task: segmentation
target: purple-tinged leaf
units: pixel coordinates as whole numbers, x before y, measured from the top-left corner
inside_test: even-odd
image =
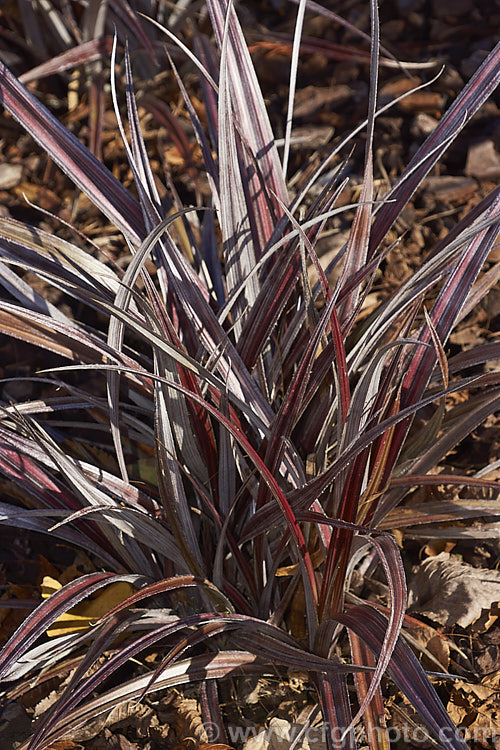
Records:
[[[71,285],[91,285],[94,290],[99,291],[105,296],[110,291],[117,293],[121,282],[113,270],[81,248],[41,229],[9,218],[0,217],[0,237],[2,241],[2,259],[8,260],[24,269],[29,269],[36,273],[45,274],[55,285],[61,277],[69,284],[64,290],[71,294]]]
[[[202,655],[175,664],[168,668],[152,688],[151,693],[184,684],[195,683],[208,678],[219,679],[229,676],[242,676],[248,674],[262,674],[263,666],[253,653],[236,651],[209,655]],[[45,739],[43,746],[36,750],[42,750],[73,729],[86,724],[92,719],[116,706],[139,697],[151,678],[152,671],[125,682],[74,710],[54,728],[53,733]],[[29,750],[29,740],[20,746],[17,750]]]
[[[133,606],[144,599],[167,592],[185,588],[197,588],[201,587],[207,590],[210,597],[217,601],[219,607],[223,608],[230,612],[232,608],[230,603],[222,593],[208,580],[187,574],[185,575],[172,577],[143,586],[140,590],[131,595],[108,611],[103,619],[113,616],[122,610]]]
[[[241,146],[237,138],[235,124],[234,83],[231,79],[230,65],[234,60],[234,51],[230,58],[228,26],[226,26],[222,41],[219,89],[218,120],[219,189],[220,203],[219,223],[221,228],[226,273],[227,293],[230,298],[234,289],[241,284],[255,265],[256,258],[261,254],[252,237],[250,183],[248,176],[249,166],[245,164]],[[239,339],[248,308],[253,307],[260,288],[259,279],[254,275],[245,286],[245,295],[239,295],[235,307],[235,338]]]
[[[145,33],[139,21],[137,13],[133,10],[127,0],[109,0],[109,5],[119,19],[131,33],[136,40],[143,45],[155,63],[157,62],[155,51],[149,36]]]
[[[429,315],[435,330],[435,336],[444,344],[447,340],[467,297],[468,293],[476,278],[497,237],[500,224],[500,194],[488,209],[487,216],[495,222],[486,229],[481,230],[473,240],[467,245],[451,271],[432,308]],[[419,348],[414,352],[402,382],[401,403],[403,407],[418,400],[428,383],[436,362],[436,355],[433,349]],[[382,483],[388,479],[410,426],[411,418],[397,425],[392,442],[391,451]],[[418,337],[422,342],[429,343],[432,339],[431,330],[427,324],[422,327]],[[499,67],[500,65],[500,44],[499,46]]]
[[[44,460],[44,452],[40,451],[41,457],[33,449],[33,444],[25,438],[19,436],[1,426],[0,431],[0,467],[4,475],[21,487],[24,492],[28,492],[47,508],[69,511],[77,510],[80,506],[74,494],[70,492],[43,467],[40,463],[48,464],[52,470],[56,465],[51,461]],[[91,538],[91,543],[97,544],[110,554],[111,548],[105,537],[99,529],[83,527]],[[121,555],[115,556],[121,560]]]
[[[112,519],[114,515],[122,517],[116,525],[122,534],[122,545],[125,537],[129,537],[125,545],[140,543],[147,549],[155,551],[175,563],[176,567],[179,572],[189,569],[186,559],[175,542],[172,534],[161,524],[138,509],[127,508],[120,505],[114,506],[107,504],[86,507],[76,511],[63,520],[52,525],[48,532],[54,532],[67,524],[72,523],[93,514],[98,515],[102,526],[102,521],[107,522],[112,528],[115,524]],[[139,558],[136,568],[144,567]],[[125,560],[130,569],[130,558]]]
[[[500,507],[498,499],[477,499],[460,498],[452,500],[443,500],[436,502],[426,502],[396,509],[388,514],[377,528],[388,530],[398,528],[408,529],[409,526],[426,525],[428,529],[433,525],[440,523],[452,523],[464,519],[491,516],[500,516]],[[458,531],[457,527],[448,528],[451,537]],[[478,526],[471,530],[472,534],[482,528]],[[496,490],[500,489],[497,482]]]
[[[154,675],[145,692],[151,688],[152,684],[166,667],[193,646],[219,634],[233,632],[232,640],[237,644],[254,652],[259,659],[273,661],[291,668],[303,669],[314,672],[324,672],[333,678],[344,675],[352,670],[351,665],[320,657],[307,651],[300,649],[296,643],[280,629],[258,619],[235,614],[222,617],[219,613],[211,614],[205,613],[180,620],[172,627],[172,631],[198,625],[198,630],[179,641],[170,651],[165,659],[155,671]],[[359,665],[359,670],[363,670],[365,665]]]
[[[449,382],[449,374],[447,357],[440,339],[432,321],[425,307],[423,310],[426,324],[429,331],[430,339],[432,343],[441,374],[444,386],[446,388]]]
[[[482,344],[466,351],[455,355],[449,360],[448,365],[451,374],[453,375],[458,372],[465,370],[469,367],[477,367],[486,363],[494,359],[500,359],[500,344],[492,341],[486,344]]]
[[[206,726],[213,728],[208,737],[209,740],[215,739],[224,744],[229,744],[229,742],[224,723],[218,692],[217,682],[212,679],[202,681],[200,688],[200,706],[203,723]]]
[[[447,750],[467,750],[467,745],[454,725],[428,679],[422,667],[408,645],[400,635],[395,647],[387,672],[411,702],[427,725]],[[387,626],[384,616],[372,607],[364,605],[349,609],[347,613],[336,615],[333,619],[343,624],[355,633],[378,658],[383,652],[383,641]]]
[[[469,402],[466,414],[442,434],[423,455],[411,464],[409,472],[419,474],[425,474],[438,464],[460,441],[470,434],[489,416],[500,408],[500,397],[497,392],[481,394],[481,400],[474,409]],[[396,507],[407,492],[407,489],[401,489],[396,486],[393,490],[385,494],[376,511],[372,523],[377,525],[392,509]]]
[[[346,282],[364,266],[367,260],[372,216],[373,184],[373,143],[377,96],[379,56],[379,23],[377,3],[371,0],[370,4],[371,12],[371,46],[370,83],[368,107],[368,121],[363,180],[359,198],[360,202],[352,224],[347,243],[342,274],[337,285],[339,292]],[[339,321],[344,328],[344,335],[347,335],[353,323],[353,314],[357,307],[360,291],[358,286],[343,301],[338,310]]]
[[[99,37],[104,33],[105,27],[107,8],[107,3],[102,3],[101,0],[89,0],[84,12],[82,20],[82,35],[84,40],[94,39]]]
[[[370,537],[370,543],[374,545],[381,561],[389,588],[391,600],[390,615],[376,668],[364,699],[356,715],[353,719],[353,726],[360,717],[361,718],[380,688],[381,680],[391,661],[400,634],[407,603],[407,593],[405,573],[399,550],[393,538],[388,536]]]
[[[123,568],[123,562],[114,558],[111,554],[96,543],[89,534],[72,529],[62,528],[54,531],[49,528],[53,525],[53,519],[70,512],[62,509],[32,510],[26,510],[0,502],[0,524],[12,527],[16,529],[22,528],[40,533],[49,534],[54,538],[61,539],[68,543],[94,555],[108,567],[117,571]],[[0,457],[0,468],[3,462]],[[0,447],[0,456],[2,451]]]
[[[158,683],[173,661],[183,654],[187,648],[223,632],[227,633],[237,629],[236,641],[248,646],[261,662],[282,663],[287,666],[319,672],[324,672],[333,678],[337,675],[352,671],[352,666],[320,657],[302,650],[283,631],[257,619],[235,614],[202,613],[180,618],[175,618],[132,640],[78,684],[74,677],[56,705],[50,718],[44,722],[40,732],[33,740],[33,749],[38,746],[35,742],[39,736],[48,735],[67,713],[73,709],[121,666],[146,648],[167,637],[187,629],[197,628],[193,635],[180,639],[177,645],[172,648],[164,661],[151,675],[149,681],[144,685],[141,696],[157,688]],[[88,657],[78,668],[78,676],[83,675],[93,661],[107,645],[114,629],[119,634],[121,617],[116,617],[119,611],[116,607],[101,622],[101,629],[90,649]],[[120,607],[121,611],[130,597]]]
[[[466,318],[472,312],[476,309],[478,305],[486,296],[491,289],[498,285],[500,278],[500,263],[496,263],[477,280],[471,288],[464,305],[457,318],[457,324]]]
[[[127,518],[126,508],[124,513],[116,512],[116,506],[120,507],[118,500],[112,497],[85,476],[77,462],[63,451],[42,427],[33,420],[30,425],[31,432],[51,459],[64,479],[85,504],[99,508],[104,505],[109,510],[100,510],[100,514],[109,523],[109,531],[107,538],[115,551],[116,555],[122,557],[128,570],[140,571],[147,576],[153,576],[158,574],[158,567],[152,556],[143,550],[139,543],[135,524],[139,522],[132,511],[132,518]],[[144,532],[144,522],[148,527],[148,522],[154,526],[154,521],[146,515],[141,528]],[[123,534],[127,535],[127,545],[123,544]],[[143,536],[148,540],[148,533]]]
[[[169,411],[167,407],[167,388],[155,382],[155,435],[157,442],[158,481],[166,515],[180,550],[191,571],[200,577],[204,571],[201,551],[193,523],[192,512],[185,492],[181,474],[176,459],[176,447],[171,426]],[[159,368],[154,368],[157,373]]]
[[[81,577],[65,585],[37,607],[23,622],[11,637],[0,653],[0,677],[4,675],[12,663],[23,655],[34,641],[43,634],[58,617],[92,594],[100,588],[110,583],[127,582],[136,585],[142,585],[145,581],[143,577],[135,575],[117,575],[110,573],[93,573]]]
[[[404,420],[425,406],[450,393],[459,391],[477,382],[477,378],[473,377],[465,380],[457,385],[451,386],[444,391],[431,395],[385,419],[377,425],[365,431],[353,441],[325,471],[315,477],[300,489],[292,490],[286,494],[287,501],[295,513],[299,513],[309,507],[327,488],[347,466],[379,437],[385,433],[393,426]],[[255,536],[268,530],[270,526],[279,521],[280,515],[272,504],[268,504],[253,515],[249,522],[244,526],[240,538],[241,542],[247,541]]]
[[[311,367],[327,325],[333,311],[334,302],[333,297],[325,308],[310,340],[306,347],[288,390],[284,397],[280,408],[276,417],[268,443],[264,460],[271,472],[275,473],[282,460],[285,444],[285,440],[289,439],[298,418],[302,405],[304,394],[308,385]],[[257,508],[262,507],[267,497],[264,486],[260,488]]]
[[[65,173],[125,235],[131,241],[136,244],[145,231],[138,203],[114,176],[30,93],[19,82],[4,64],[0,62],[0,102],[50,156]]]
[[[218,90],[217,85],[212,86],[209,81],[204,75],[200,75],[199,78],[203,93],[203,97],[207,121],[207,129],[213,147],[216,148],[218,140],[218,98],[217,94]],[[194,47],[197,57],[205,70],[209,73],[214,83],[218,84],[219,77],[220,61],[215,48],[211,41],[206,35],[198,33],[195,37],[194,42]]]
[[[369,541],[375,548],[384,570],[391,598],[390,615],[386,632],[384,638],[381,656],[378,662],[368,691],[364,701],[353,720],[353,726],[361,717],[379,688],[381,679],[387,668],[400,633],[407,602],[407,595],[405,574],[399,550],[393,538],[389,534],[369,535]],[[298,519],[331,526],[337,529],[348,530],[356,530],[362,533],[371,533],[368,529],[336,519],[321,516],[312,512],[298,514]]]
[[[112,38],[108,36],[95,38],[71,48],[60,54],[33,68],[20,76],[18,80],[24,85],[31,81],[36,80],[71,69],[79,65],[97,61],[109,56],[112,46]]]
[[[256,175],[249,181],[250,191],[258,219],[257,224],[262,250],[272,234],[274,227],[272,212],[278,219],[281,213],[270,192],[265,196],[262,190],[272,191],[282,202],[287,203],[288,199],[286,188],[272,130],[260,88],[242,31],[234,9],[224,0],[208,0],[207,4],[218,44],[222,49],[226,14],[228,18],[228,69],[235,115],[243,138],[246,142],[257,164],[261,179]],[[268,200],[274,209],[270,213]]]
[[[286,210],[286,219],[282,220],[277,226],[273,242],[264,255],[275,253],[280,248],[285,246],[281,253],[274,258],[273,266],[262,284],[262,288],[256,303],[250,311],[238,345],[238,349],[249,370],[253,369],[262,350],[270,337],[279,317],[288,306],[290,296],[294,293],[297,281],[301,271],[301,260],[296,241],[297,234],[303,238],[305,233],[312,248],[324,221],[330,215],[343,211],[345,207],[328,211],[335,195],[327,201],[326,214],[315,215],[303,224],[300,233],[296,228],[284,237],[280,236],[286,227],[284,222],[293,216],[292,211]],[[311,253],[311,258],[315,263],[315,253]],[[320,271],[320,276],[325,274]],[[283,203],[282,208],[287,205]]]
[[[17,274],[13,271],[4,263],[0,261],[0,283],[7,291],[10,294],[26,308],[35,310],[41,313],[47,313],[50,317],[58,319],[62,322],[70,323],[69,318],[54,305],[45,299],[39,294]],[[3,249],[3,243],[0,239],[0,251],[4,256]]]
[[[449,275],[432,308],[429,316],[435,329],[435,334],[444,344],[466,300],[469,291],[496,239],[500,225],[500,194],[488,209],[487,216],[496,222],[487,229],[482,230],[466,247]],[[419,397],[432,371],[436,357],[433,351],[425,347],[415,351],[403,383],[402,403],[404,405]],[[428,326],[424,326],[419,338],[426,343],[430,343],[432,336]],[[499,69],[500,67],[500,44],[499,46]]]
[[[415,316],[418,311],[418,306],[427,292],[449,274],[464,252],[463,248],[466,243],[477,238],[478,234],[494,224],[496,219],[493,215],[465,230],[448,246],[444,246],[439,255],[433,257],[417,269],[413,275],[405,282],[399,288],[387,301],[378,308],[350,353],[350,366],[353,371],[358,371],[366,361],[370,361],[381,344],[385,343],[385,336],[390,327],[396,324],[400,327],[403,316]],[[457,305],[458,300],[452,302]]]
[[[292,668],[331,675],[344,675],[363,668],[321,657],[302,648],[296,644],[290,644],[285,640],[283,631],[277,628],[275,634],[272,633],[268,624],[260,620],[256,620],[252,623],[248,620],[248,627],[237,632],[233,637],[233,641],[255,652],[257,656],[271,663],[277,662]]]
[[[498,85],[500,78],[500,42],[492,51],[459,95],[411,160],[406,170],[386,196],[387,201],[378,212],[372,228],[370,248],[370,257],[375,251],[402,210],[421,182],[454,139]]]
[[[324,723],[328,728],[326,735],[327,746],[328,750],[356,750],[356,742],[351,726],[352,713],[345,676],[341,674],[335,675],[318,674],[315,678],[316,685]],[[337,661],[338,657],[334,657],[333,661]]]
[[[476,226],[476,222],[492,205],[500,194],[500,185],[489,193],[466,213],[435,246],[429,255],[428,259],[433,258],[445,249],[445,247],[451,245],[461,234],[471,230],[477,231],[474,227]]]
[[[390,739],[387,731],[385,717],[385,708],[382,693],[379,686],[370,704],[363,714],[363,719],[366,741],[370,750],[387,750],[390,745]],[[348,631],[352,663],[367,666],[375,666],[375,660],[372,653],[353,631]],[[364,672],[358,672],[354,674],[354,679],[359,703],[364,704],[370,685],[370,676]]]
[[[443,473],[426,475],[417,474],[406,474],[402,476],[393,477],[390,482],[390,487],[408,487],[423,486],[427,485],[436,486],[444,485],[466,487],[475,487],[500,491],[500,482],[491,480],[487,480],[472,476],[462,475],[454,475]]]
[[[160,508],[159,503],[131,484],[125,482],[102,468],[78,460],[78,465],[87,478],[99,487],[131,508],[138,509],[153,516],[157,514]],[[94,407],[105,408],[104,400],[92,400],[88,398],[85,402],[77,389],[71,389],[79,395],[34,401],[6,407],[0,415],[0,421],[9,418],[44,413],[56,413],[62,410],[79,408],[88,409]],[[16,434],[0,430],[0,435],[7,445],[14,451],[16,456],[23,455],[54,470],[56,465],[39,445]],[[62,383],[47,379],[37,379],[37,382],[43,382],[63,387]],[[56,491],[56,485],[51,483],[46,486],[55,497]],[[69,500],[68,509],[79,507]],[[26,471],[22,474],[27,478],[31,477],[32,471]],[[21,428],[27,425],[20,422]],[[36,477],[35,471],[32,477]]]
[[[314,36],[302,35],[300,42],[300,53],[320,54],[327,59],[341,61],[350,61],[360,64],[370,64],[370,54],[356,47],[337,43],[330,40]],[[249,46],[250,51],[259,50],[274,50],[278,48],[281,54],[293,53],[293,47],[292,36],[288,32],[271,31],[267,32],[259,30],[260,31],[247,33],[247,37],[251,42]],[[379,67],[394,68],[398,67],[410,70],[418,70],[435,68],[441,63],[437,60],[426,62],[398,62],[381,55],[379,62]],[[299,0],[292,0],[298,4]],[[405,73],[410,78],[411,74]],[[381,52],[385,49],[381,46]]]
[[[65,713],[66,704],[71,704],[74,694],[78,692],[78,685],[86,673],[92,668],[99,657],[112,645],[113,641],[123,633],[131,619],[125,612],[120,615],[110,618],[94,637],[83,658],[69,679],[57,701],[43,714],[43,721],[37,727],[30,740],[29,749],[34,750],[43,745],[43,740],[50,732],[53,727]]]
[[[179,391],[195,402],[199,404],[217,419],[221,426],[228,430],[248,456],[265,483],[267,484],[285,519],[299,553],[304,575],[309,582],[314,599],[316,596],[316,580],[309,552],[300,526],[284,493],[273,475],[246,436],[216,408],[193,392],[189,391],[180,384],[157,375],[150,375],[151,379],[164,384]],[[112,369],[133,373],[135,369],[104,364],[90,367],[105,372]],[[86,366],[71,366],[62,368],[54,368],[54,370],[88,369]]]
[[[185,316],[186,325],[190,325],[197,345],[200,340],[211,356],[214,356],[222,376],[226,382],[229,392],[243,396],[242,401],[246,402],[253,412],[269,424],[272,414],[269,405],[262,395],[228,339],[226,334],[213,312],[209,302],[209,295],[192,269],[178,250],[167,233],[165,237],[164,252],[159,256],[160,270],[165,267],[168,275],[168,283],[171,284],[180,302],[179,309]],[[141,179],[137,185],[141,190]],[[145,192],[146,200],[151,202]],[[131,160],[131,166],[135,161]]]
[[[370,362],[363,371],[354,391],[343,432],[342,439],[344,445],[348,445],[359,434],[366,428],[377,412],[377,398],[382,387],[382,375],[388,364],[388,358],[392,351],[397,347],[401,348],[406,345],[427,346],[417,340],[406,338],[397,339],[377,348]]]
[[[308,9],[316,13],[326,17],[338,24],[345,27],[351,33],[369,42],[372,42],[374,36],[371,36],[329,9],[324,7],[313,0],[306,0]],[[382,46],[380,48],[385,55],[404,70],[406,63],[399,62],[395,56],[386,48]],[[292,2],[299,3],[301,0],[292,0]]]
[[[342,335],[333,296],[331,294],[327,279],[311,242],[291,213],[286,207],[282,206],[284,212],[288,217],[294,229],[298,232],[318,275],[318,279],[327,303],[326,310],[322,316],[323,323],[319,322],[313,338],[316,342],[314,352],[319,344],[318,333],[323,334],[327,314],[330,323],[335,357],[335,366],[337,377],[340,402],[340,415],[339,422],[343,425],[350,401],[350,389],[344,341]],[[302,411],[305,407],[305,392],[311,373],[312,363],[310,345],[302,356],[302,372],[300,377],[304,378],[304,363],[307,362],[308,375],[301,387],[301,394],[299,404]],[[296,374],[293,378],[296,382],[298,378]],[[293,383],[290,389],[290,394],[293,389]],[[303,283],[307,284],[306,279]]]

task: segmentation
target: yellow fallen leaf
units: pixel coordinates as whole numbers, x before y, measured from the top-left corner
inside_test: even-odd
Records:
[[[48,629],[45,633],[50,637],[54,637],[87,630],[92,624],[96,622],[111,609],[132,594],[135,590],[133,586],[125,582],[117,582],[99,589],[94,595],[82,601],[70,610],[62,614]],[[41,588],[42,598],[46,599],[62,588],[62,584],[57,580],[49,576],[45,576],[42,581]]]
[[[62,584],[51,576],[46,575],[43,578],[41,586],[41,594],[43,599],[47,599],[54,593],[61,588],[62,588]]]

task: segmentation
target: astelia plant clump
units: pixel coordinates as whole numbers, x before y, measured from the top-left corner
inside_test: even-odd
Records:
[[[302,192],[291,196],[286,181],[297,58],[305,1],[299,3],[291,77],[290,109],[282,160],[236,12],[225,0],[206,0],[218,52],[209,38],[198,34],[192,51],[166,29],[162,30],[198,68],[207,120],[205,129],[171,59],[203,159],[210,190],[206,205],[180,207],[177,196],[160,197],[140,129],[129,57],[125,50],[127,124],[122,123],[114,75],[117,53],[113,48],[111,89],[118,123],[135,181],[138,200],[1,64],[1,103],[123,235],[133,257],[124,274],[69,241],[9,218],[0,218],[1,332],[62,356],[69,363],[53,372],[32,375],[58,387],[50,397],[2,406],[0,417],[0,467],[23,502],[0,502],[0,522],[44,533],[91,554],[97,570],[72,580],[43,601],[24,621],[0,653],[0,668],[5,696],[25,685],[73,670],[58,698],[21,750],[42,750],[98,714],[126,701],[193,682],[202,685],[204,719],[217,729],[219,742],[226,737],[218,690],[220,679],[290,668],[305,670],[313,683],[330,747],[356,748],[363,728],[369,748],[388,747],[389,737],[383,719],[382,676],[391,676],[444,748],[465,748],[425,672],[401,634],[406,604],[405,576],[398,546],[387,529],[398,528],[398,507],[412,487],[437,480],[429,473],[449,451],[500,406],[497,375],[468,375],[466,369],[499,357],[498,344],[482,345],[448,362],[444,348],[455,323],[487,293],[496,276],[477,277],[500,229],[500,191],[495,189],[436,246],[414,274],[365,318],[359,314],[388,248],[388,232],[426,175],[497,85],[500,78],[500,44],[490,53],[386,196],[374,195],[372,146],[377,114],[378,24],[376,1],[371,2],[371,77],[363,183],[348,240],[335,259],[339,278],[331,289],[315,252],[316,242],[333,214],[344,183],[332,180],[304,211],[306,195],[328,165],[325,159]],[[117,604],[82,630],[48,637],[44,634],[78,604],[116,584],[128,584]],[[348,590],[351,575],[367,552],[378,558],[390,592],[385,608],[357,598]],[[26,283],[24,271],[34,273],[93,312],[92,320],[107,322],[100,328],[67,316]],[[164,654],[159,667],[111,685],[105,680],[152,648]],[[116,472],[99,464],[99,452],[83,452],[94,427],[116,458]],[[410,429],[416,413],[425,408],[432,411],[427,439],[416,440]],[[132,464],[154,454],[156,472],[137,483]],[[292,633],[290,611],[303,599],[304,633]],[[470,390],[467,408],[445,407],[448,393]],[[447,483],[497,487],[493,482],[446,475]],[[471,516],[467,501],[456,500],[450,519]],[[311,288],[306,267],[314,264],[319,281]],[[86,390],[82,372],[92,374],[93,388]],[[493,502],[479,514],[499,512]],[[328,157],[342,152],[348,138]]]

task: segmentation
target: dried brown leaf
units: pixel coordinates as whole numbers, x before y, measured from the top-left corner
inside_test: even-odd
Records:
[[[118,705],[106,713],[102,713],[83,725],[67,733],[67,738],[76,741],[87,741],[92,739],[97,736],[100,732],[116,725],[121,727],[128,726],[132,726],[139,729],[145,720],[151,721],[154,718],[152,710],[133,700]]]
[[[464,628],[479,621],[482,616],[489,613],[500,601],[500,571],[471,567],[445,551],[437,555],[427,559],[414,569],[414,575],[410,585],[410,594],[409,599],[411,612],[422,614],[438,623],[450,627],[457,624]]]
[[[173,704],[176,710],[175,719],[175,731],[181,743],[187,739],[192,739],[195,747],[198,744],[208,744],[208,736],[204,726],[198,700],[180,697]]]
[[[250,736],[243,746],[243,750],[286,750],[292,745],[299,734],[302,727],[299,725],[290,723],[288,720],[277,718],[272,718],[267,728],[263,729],[257,733]],[[316,734],[310,727],[305,734],[303,739],[297,743],[297,750],[309,750],[313,744],[315,750],[325,750],[326,746],[325,736],[321,736],[321,727],[319,727]]]
[[[447,708],[450,715],[456,723],[467,727],[470,737],[476,738],[480,746],[493,747],[497,748],[498,736],[500,728],[500,713],[498,699],[498,692],[500,673],[498,672],[485,678],[480,684],[470,683],[462,680],[455,682]]]

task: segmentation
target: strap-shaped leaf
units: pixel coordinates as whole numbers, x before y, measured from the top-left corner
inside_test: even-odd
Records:
[[[137,244],[139,237],[144,234],[144,227],[138,203],[108,169],[101,164],[89,150],[84,147],[72,133],[68,130],[21,84],[4,64],[0,61],[0,101],[10,113],[47,152],[56,163],[81,190],[92,197],[94,203],[133,243]]]
[[[421,665],[401,635],[395,646],[387,671],[411,702],[427,725],[439,740],[442,746],[450,750],[467,750],[467,745],[454,725],[426,675]],[[378,658],[382,654],[384,638],[387,626],[384,616],[372,607],[362,605],[351,609],[346,613],[337,615],[334,619],[352,630],[370,649]]]
[[[102,587],[110,583],[127,582],[137,585],[145,582],[142,577],[134,575],[115,575],[111,573],[93,573],[81,577],[67,584],[39,605],[23,622],[11,637],[0,653],[0,678],[4,675],[12,663],[23,655],[34,641],[44,633],[47,629],[59,616]]]

